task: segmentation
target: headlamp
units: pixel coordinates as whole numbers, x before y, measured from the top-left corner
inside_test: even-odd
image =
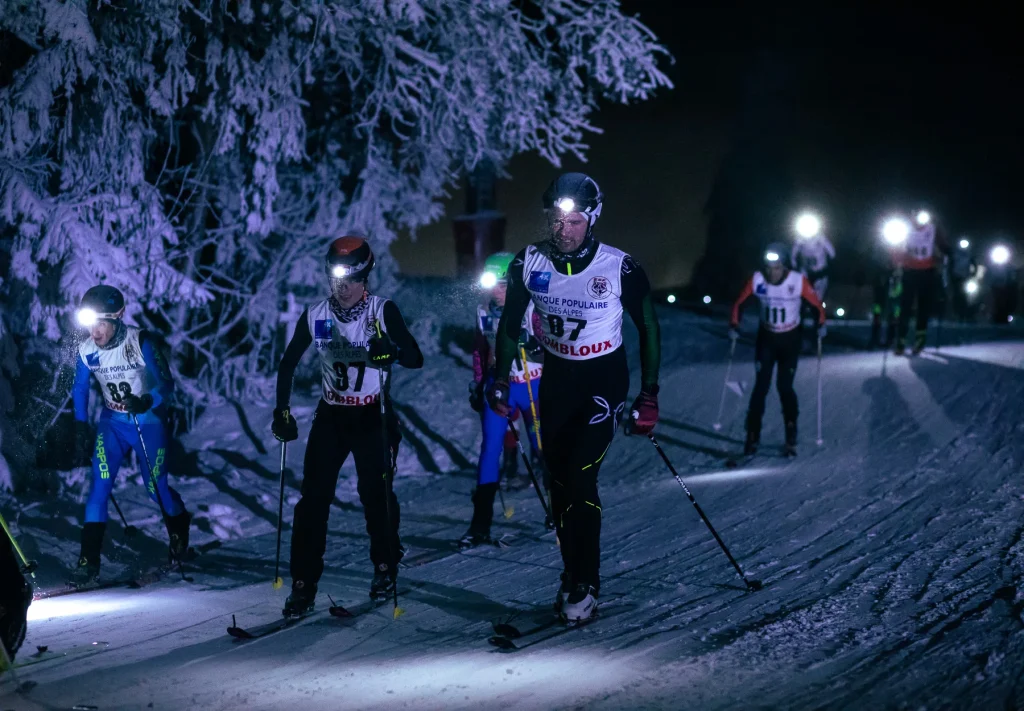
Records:
[[[572,213],[576,208],[575,201],[571,198],[567,197],[563,197],[556,202],[556,206],[564,213]]]
[[[497,277],[493,272],[485,271],[481,276],[479,282],[481,287],[485,289],[492,289],[497,285],[498,281]]]
[[[960,249],[964,249],[965,250],[969,248],[970,244],[969,240],[965,239],[960,239],[959,244]]]
[[[90,328],[96,324],[98,320],[98,316],[95,310],[91,308],[80,308],[77,313],[77,320],[80,326],[87,328]]]
[[[1005,245],[998,245],[993,247],[990,253],[990,258],[993,263],[997,265],[1004,265],[1010,260],[1010,251]]]
[[[924,225],[928,224],[931,220],[930,214],[926,211],[921,211],[917,212],[916,219],[919,225]]]
[[[886,242],[892,246],[899,246],[905,242],[909,233],[909,225],[905,220],[898,218],[888,220],[883,227],[882,234]]]
[[[780,257],[778,253],[773,251],[770,251],[765,254],[765,260],[771,264],[779,263]]]
[[[798,217],[795,224],[795,228],[798,234],[801,238],[808,239],[817,235],[821,229],[821,222],[819,218],[813,214],[809,213],[804,213]]]

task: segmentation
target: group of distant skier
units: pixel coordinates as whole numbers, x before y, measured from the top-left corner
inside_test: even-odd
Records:
[[[570,172],[554,180],[541,197],[549,235],[515,254],[499,253],[487,258],[481,281],[487,300],[477,308],[469,405],[479,414],[483,433],[468,532],[455,544],[460,550],[490,543],[494,504],[502,480],[515,466],[513,421],[522,415],[533,455],[526,466],[540,476],[564,563],[554,604],[563,621],[580,624],[594,617],[600,593],[600,534],[603,516],[597,475],[624,416],[630,433],[650,434],[658,420],[660,333],[647,274],[632,256],[597,239],[593,230],[603,208],[603,194],[592,177]],[[301,497],[294,509],[290,559],[291,590],[282,612],[288,618],[312,611],[324,567],[329,513],[340,469],[350,454],[354,458],[373,571],[369,596],[380,601],[395,593],[398,567],[405,551],[400,538],[400,505],[392,487],[401,435],[390,395],[391,367],[421,368],[425,360],[397,305],[367,288],[375,257],[366,238],[349,234],[331,242],[324,260],[327,295],[304,310],[280,363],[271,433],[284,444],[301,436],[290,406],[293,374],[303,354],[313,345],[321,373],[321,397],[311,422],[304,458]],[[113,285],[97,285],[83,295],[78,316],[89,337],[79,346],[73,390],[77,453],[93,462],[79,558],[68,583],[85,588],[97,581],[114,480],[128,451],[136,452],[151,498],[159,505],[169,537],[169,557],[179,562],[189,554],[190,512],[167,480],[168,402],[174,384],[160,343],[149,333],[124,322],[126,299]],[[793,382],[801,347],[804,303],[812,309],[819,339],[826,335],[824,299],[835,249],[819,228],[803,236],[792,249],[781,243],[768,244],[761,268],[749,278],[731,310],[729,334],[735,346],[743,301],[755,296],[760,304],[755,350],[756,378],[746,418],[746,453],[753,454],[759,446],[761,423],[774,369],[785,422],[785,454],[796,454],[798,405]],[[918,300],[914,353],[921,350],[936,286],[937,252],[949,249],[933,222],[920,222],[895,262],[901,272],[896,353],[904,352],[912,300]],[[0,569],[3,573],[0,635],[12,655],[24,634],[24,611],[32,595],[6,537],[0,543]],[[640,392],[626,410],[629,379],[621,324],[626,312],[639,331]],[[98,383],[104,403],[95,436],[87,426],[91,382]]]

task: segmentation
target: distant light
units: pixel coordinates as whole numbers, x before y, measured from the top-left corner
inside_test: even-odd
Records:
[[[815,215],[811,213],[803,213],[797,219],[795,223],[795,229],[800,237],[806,239],[816,236],[821,231],[821,220]]]
[[[493,272],[485,271],[481,276],[479,282],[481,287],[485,289],[493,289],[497,284],[497,276]]]
[[[673,294],[669,294],[667,297],[667,303],[672,304],[676,302],[676,296]]]
[[[1008,322],[1010,322],[1012,323],[1014,319],[1013,315],[1009,315],[1008,318]]]
[[[703,298],[703,303],[707,305],[711,303],[712,299],[710,295],[705,295]]]
[[[79,325],[86,328],[90,328],[96,324],[98,319],[98,316],[95,310],[86,307],[78,310],[77,314],[77,318]]]
[[[993,263],[997,265],[1004,265],[1010,260],[1010,251],[1005,245],[997,245],[990,251],[990,258]]]
[[[973,279],[966,281],[964,286],[965,292],[970,295],[976,294],[979,290],[979,286],[977,281]]]
[[[970,244],[969,240],[965,239],[960,239],[959,244],[960,249],[964,249],[965,250],[969,248]]]
[[[892,246],[899,246],[905,242],[909,234],[909,226],[907,222],[900,218],[894,218],[887,221],[883,227],[882,234],[886,242]]]
[[[779,254],[773,251],[770,251],[765,254],[765,261],[772,263],[779,262],[780,258]]]
[[[916,220],[919,225],[924,225],[928,224],[932,220],[930,215],[927,211],[923,211],[918,212],[916,216]]]
[[[845,316],[846,313],[844,308],[841,307],[836,309],[836,315],[841,318]]]
[[[572,198],[564,197],[557,202],[557,206],[562,212],[567,213],[573,212],[575,209],[575,203]]]

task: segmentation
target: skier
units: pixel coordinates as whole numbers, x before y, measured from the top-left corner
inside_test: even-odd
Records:
[[[869,350],[883,347],[888,348],[893,346],[900,309],[900,298],[902,290],[902,276],[900,271],[893,268],[893,255],[889,247],[878,244],[872,253],[869,271],[873,299],[871,328]],[[883,342],[882,333],[883,323],[885,327],[885,337]]]
[[[134,450],[151,498],[161,504],[170,541],[171,558],[180,561],[188,549],[191,517],[178,493],[168,485],[168,475],[165,465],[168,442],[167,407],[174,386],[167,363],[152,334],[123,322],[125,303],[123,294],[111,285],[100,285],[90,288],[83,297],[78,315],[79,324],[88,329],[91,337],[80,344],[73,390],[77,462],[92,455],[91,490],[86,504],[79,562],[69,581],[78,586],[96,581],[100,568],[100,554],[108,518],[108,503],[122,460],[130,450]],[[90,437],[87,421],[90,384],[94,376],[105,400],[94,443]]]
[[[474,359],[474,381],[471,385],[471,405],[481,416],[483,435],[477,473],[477,486],[472,498],[474,511],[469,530],[458,543],[464,549],[491,542],[490,529],[493,517],[493,504],[500,482],[499,459],[505,439],[509,433],[508,418],[494,413],[482,395],[494,380],[495,342],[499,323],[506,301],[509,266],[515,256],[510,253],[497,253],[486,259],[481,284],[491,289],[488,306],[478,305]],[[531,303],[527,307],[511,371],[509,407],[512,418],[521,411],[526,422],[532,449],[535,454],[540,451],[537,422],[542,348],[536,337],[542,334],[540,319]]]
[[[489,404],[502,417],[510,412],[511,389],[508,376],[518,345],[523,320],[531,300],[541,319],[545,369],[540,389],[542,451],[551,477],[551,504],[564,566],[556,604],[563,620],[574,623],[587,621],[595,614],[599,593],[600,535],[602,512],[597,483],[598,472],[625,409],[629,380],[621,325],[623,309],[629,313],[640,334],[641,390],[632,407],[632,431],[644,435],[652,430],[658,419],[658,373],[660,362],[660,335],[646,274],[628,254],[598,241],[592,230],[602,210],[603,196],[595,181],[582,173],[566,173],[554,180],[542,196],[551,236],[520,251],[509,269],[506,305],[497,330],[495,380],[487,392]]]
[[[917,301],[916,330],[912,354],[917,355],[923,350],[926,342],[928,321],[933,311],[941,284],[938,268],[940,263],[937,252],[950,253],[944,234],[927,211],[919,211],[907,237],[903,250],[896,255],[898,266],[902,268],[902,290],[897,338],[894,353],[902,356],[905,352],[911,310]]]
[[[305,452],[301,496],[294,513],[290,568],[293,587],[282,612],[286,616],[300,616],[312,610],[324,564],[328,518],[341,466],[351,453],[356,465],[358,494],[363,505],[374,573],[370,588],[370,598],[383,599],[393,592],[402,549],[399,537],[399,506],[392,487],[400,437],[397,418],[387,395],[391,364],[396,362],[407,368],[422,368],[423,356],[394,301],[368,293],[367,280],[375,261],[370,245],[360,236],[344,236],[331,242],[325,260],[330,296],[304,310],[280,363],[272,431],[277,440],[287,442],[298,439],[298,427],[289,406],[294,369],[311,343],[318,354],[322,380],[322,395],[315,412]],[[384,399],[387,422],[381,420],[380,397]]]
[[[828,287],[831,264],[836,255],[834,247],[831,242],[821,229],[820,221],[809,215],[805,215],[798,222],[798,239],[792,251],[791,260],[792,268],[804,274],[810,282],[820,301],[824,301]]]
[[[956,249],[952,251],[949,261],[949,280],[952,291],[953,310],[958,321],[962,323],[967,321],[970,310],[966,288],[967,282],[977,274],[977,263],[972,253],[970,240],[961,237]]]
[[[9,658],[13,660],[25,637],[27,610],[32,600],[32,588],[26,581],[10,541],[6,534],[0,533],[0,641],[3,645]],[[0,672],[4,664],[0,662]]]
[[[760,324],[755,347],[756,382],[752,392],[746,422],[745,455],[754,455],[759,445],[763,414],[774,367],[778,365],[776,383],[782,405],[785,428],[785,455],[795,457],[797,436],[798,402],[793,383],[801,346],[800,323],[801,302],[805,301],[818,311],[818,335],[821,339],[825,334],[825,311],[807,277],[786,267],[788,254],[785,245],[774,243],[769,246],[764,255],[764,272],[756,272],[741,291],[732,308],[729,337],[737,340],[742,305],[751,296],[757,296],[761,303]]]

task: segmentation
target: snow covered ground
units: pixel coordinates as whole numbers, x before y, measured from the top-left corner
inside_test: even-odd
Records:
[[[466,305],[439,292],[432,316],[415,325],[436,342],[424,371],[397,373],[394,386],[405,435],[396,490],[402,504],[402,531],[412,564],[399,578],[405,615],[393,621],[389,605],[346,622],[323,613],[264,639],[238,643],[224,634],[233,614],[242,626],[274,620],[288,590],[273,591],[278,450],[269,434],[270,408],[253,404],[209,410],[185,442],[190,457],[175,483],[198,517],[194,543],[203,553],[191,567],[194,584],[167,579],[139,590],[116,589],[36,601],[21,662],[40,644],[60,652],[99,641],[92,654],[55,659],[21,669],[21,678],[39,683],[27,696],[0,686],[0,709],[66,709],[80,703],[103,709],[225,709],[692,708],[1024,708],[1024,541],[1024,417],[1024,348],[1019,342],[960,346],[912,360],[882,354],[827,348],[824,360],[824,445],[815,446],[815,360],[804,359],[795,380],[802,404],[800,457],[790,462],[772,455],[783,439],[775,392],[770,397],[763,438],[765,453],[745,469],[727,470],[723,461],[740,448],[745,399],[729,392],[721,431],[713,430],[728,350],[722,323],[674,309],[661,312],[664,353],[659,440],[741,565],[766,587],[749,594],[646,438],[617,438],[603,467],[603,620],[510,654],[487,645],[491,621],[519,612],[522,626],[545,618],[555,593],[561,558],[531,489],[510,494],[514,517],[496,517],[495,532],[510,534],[511,547],[456,553],[416,565],[460,536],[468,525],[479,426],[465,402],[470,362],[449,331]],[[320,589],[348,607],[363,602],[371,573],[352,465],[345,465],[332,514],[327,571]],[[24,547],[41,562],[40,588],[52,587],[77,553],[77,508],[72,500],[24,505],[16,522]],[[109,526],[104,572],[111,575],[136,557],[159,562],[165,537],[141,487],[125,476],[117,492],[128,517],[146,535],[124,543],[119,523]],[[288,450],[286,521],[297,496],[303,449],[300,442]],[[752,383],[752,348],[745,340],[738,351],[733,379]],[[315,397],[295,402],[304,437]]]

